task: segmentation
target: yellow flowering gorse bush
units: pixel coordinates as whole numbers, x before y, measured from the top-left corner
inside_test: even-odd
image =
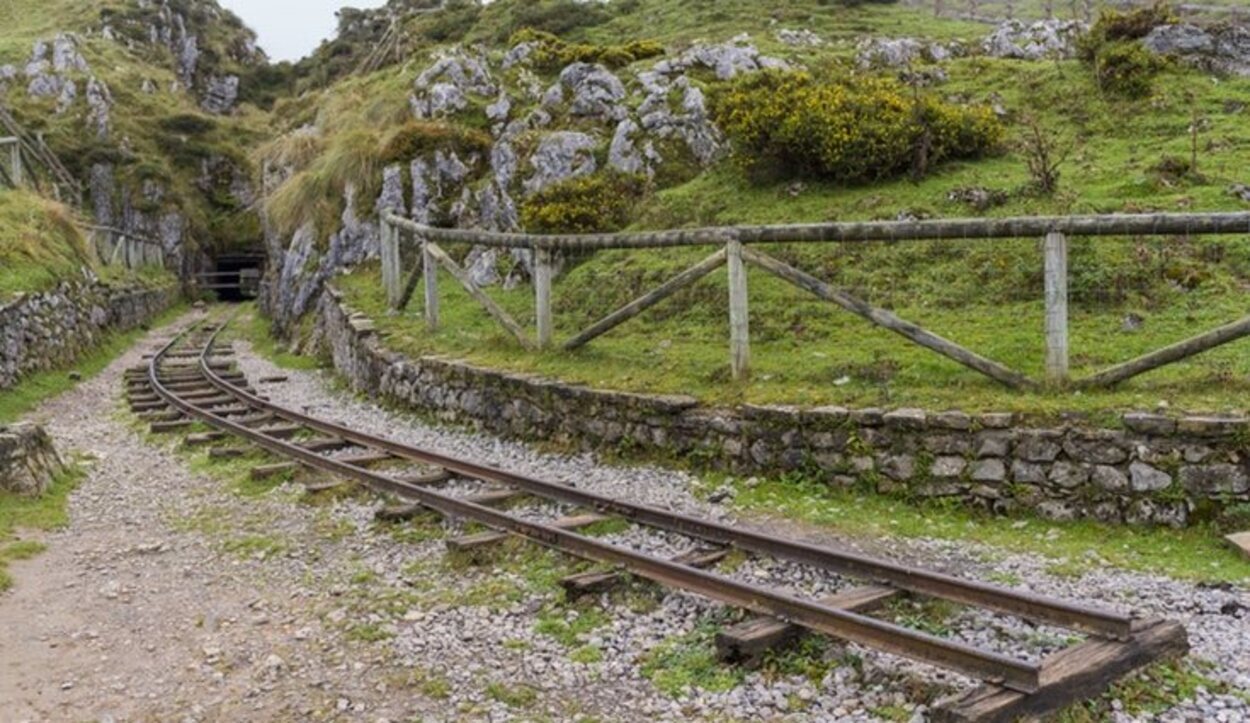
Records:
[[[1006,131],[988,106],[961,107],[930,97],[914,98],[910,90],[895,81],[871,77],[853,77],[818,82],[807,72],[769,71],[748,76],[716,95],[712,110],[717,123],[733,142],[737,160],[751,170],[773,170],[785,175],[810,176],[851,183],[877,180],[911,170],[923,170],[946,159],[977,157],[1000,148]]]

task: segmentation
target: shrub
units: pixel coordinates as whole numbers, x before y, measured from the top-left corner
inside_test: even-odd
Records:
[[[527,29],[523,29],[513,35],[509,42],[513,45],[528,42],[537,42],[537,46],[530,56],[531,62],[537,67],[547,69],[559,69],[576,62],[599,63],[616,68],[628,66],[636,61],[664,55],[664,47],[656,41],[641,40],[615,46],[606,46],[568,42],[550,33]]]
[[[1088,62],[1092,62],[1104,46],[1113,43],[1139,40],[1145,37],[1157,26],[1177,23],[1177,19],[1168,4],[1160,2],[1152,6],[1126,11],[1104,10],[1096,22],[1078,44],[1078,51],[1082,59]]]
[[[436,150],[453,151],[463,155],[488,152],[492,146],[492,138],[484,131],[439,121],[409,121],[384,139],[379,161],[384,164],[408,161]]]
[[[644,191],[644,183],[641,177],[614,171],[606,171],[570,179],[553,185],[535,194],[524,202],[521,210],[522,222],[527,231],[535,233],[597,233],[617,231],[628,225],[634,206]]]
[[[960,107],[930,97],[914,98],[896,81],[855,77],[819,82],[803,72],[769,71],[746,77],[714,97],[713,117],[734,143],[736,159],[752,172],[774,170],[789,175],[803,175],[851,183],[895,176],[910,169],[920,172],[946,159],[976,157],[998,149],[1004,137],[1004,128],[988,107]]]
[[[1104,92],[1132,99],[1143,98],[1150,94],[1155,76],[1163,66],[1162,61],[1136,41],[1120,41],[1104,45],[1098,52],[1094,62],[1095,75],[1099,88]]]
[[[1178,20],[1166,3],[1157,4],[1125,12],[1111,10],[1102,12],[1098,20],[1078,44],[1078,56],[1094,69],[1096,81],[1103,92],[1134,99],[1144,97],[1150,93],[1154,76],[1165,66],[1163,62],[1138,42],[1159,25],[1174,24]]]

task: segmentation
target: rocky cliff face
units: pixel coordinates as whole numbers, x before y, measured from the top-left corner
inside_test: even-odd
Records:
[[[435,149],[390,163],[382,172],[381,192],[368,211],[392,210],[423,223],[506,231],[519,230],[519,206],[524,199],[558,182],[608,168],[652,177],[675,165],[697,171],[718,161],[726,150],[723,137],[709,118],[705,87],[760,69],[788,67],[784,61],[762,54],[746,35],[725,43],[697,45],[680,54],[625,73],[595,63],[573,62],[545,80],[532,59],[538,43],[526,42],[494,54],[479,48],[457,48],[438,54],[415,71],[408,100],[412,119],[487,128],[491,139],[489,150]],[[270,235],[269,244],[277,272],[268,289],[266,306],[282,326],[309,312],[326,279],[343,266],[376,256],[379,232],[376,222],[363,220],[354,189],[347,195],[341,227],[324,250],[316,246],[316,229],[307,225],[288,239]],[[518,283],[527,278],[529,259],[522,253],[508,255],[476,248],[465,261],[474,279],[483,286]],[[270,168],[265,191],[272,192],[286,180],[290,169]],[[294,133],[317,134],[315,127],[304,127]]]
[[[229,130],[212,131],[226,140],[205,141],[211,123],[236,124],[231,118],[210,122],[197,119],[199,113],[228,116],[238,108],[244,74],[267,65],[251,31],[211,0],[136,0],[123,4],[102,3],[99,12],[82,26],[30,41],[30,54],[24,58],[0,58],[0,99],[29,131],[43,133],[51,148],[84,184],[85,210],[96,223],[160,241],[176,270],[189,274],[197,263],[198,249],[218,241],[213,220],[247,212],[255,197],[244,142]]]

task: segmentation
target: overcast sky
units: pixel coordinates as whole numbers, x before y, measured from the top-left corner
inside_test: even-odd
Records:
[[[382,6],[385,0],[221,0],[221,4],[230,9],[258,34],[260,45],[273,61],[297,60],[309,54],[323,40],[332,36],[337,26],[335,12],[344,6],[365,8]]]

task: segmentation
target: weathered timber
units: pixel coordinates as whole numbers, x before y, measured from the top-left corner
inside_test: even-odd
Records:
[[[461,553],[468,553],[499,544],[512,535],[502,532],[488,531],[449,539],[445,543],[449,551]],[[578,530],[611,519],[605,516],[592,513],[562,518],[551,523],[551,527],[562,530]]]
[[[266,376],[260,378],[259,382],[263,384],[280,384],[289,381],[289,375],[274,375],[272,376]]]
[[[382,283],[386,294],[388,309],[398,309],[402,294],[401,277],[402,272],[399,242],[399,228],[393,225],[384,223],[381,227],[380,242],[380,248]]]
[[[251,479],[255,481],[266,480],[290,472],[295,471],[299,465],[293,462],[282,462],[273,464],[259,466],[252,468],[250,475]]]
[[[1061,384],[1067,381],[1069,372],[1068,265],[1068,250],[1067,239],[1062,233],[1052,232],[1044,238],[1044,286],[1046,354],[1045,365],[1047,381],[1052,384]]]
[[[259,430],[262,434],[275,439],[290,439],[305,428],[298,425],[291,424],[289,425],[281,425],[263,428]]]
[[[173,433],[185,430],[193,426],[194,421],[189,419],[179,419],[177,420],[152,422],[150,426],[150,432],[154,434],[162,434]]]
[[[424,315],[428,331],[436,331],[439,327],[439,321],[440,315],[438,289],[438,266],[435,258],[431,251],[432,241],[423,237],[421,242],[422,254],[422,272],[424,279]]]
[[[358,467],[370,467],[379,464],[397,461],[397,458],[387,453],[369,452],[345,456],[337,458],[339,462],[352,465]]]
[[[511,334],[522,347],[528,350],[533,350],[535,346],[526,333],[515,320],[474,283],[465,270],[461,267],[436,244],[430,243],[427,247],[427,252],[460,283],[471,296],[506,330]]]
[[[330,480],[326,481],[311,482],[304,485],[304,489],[305,493],[313,495],[335,490],[345,487],[345,482],[338,480]]]
[[[1248,560],[1250,560],[1250,531],[1227,535],[1225,539],[1231,548],[1239,553]]]
[[[320,453],[337,451],[356,446],[355,444],[341,438],[333,437],[324,437],[300,442],[299,446],[310,451]]]
[[[741,242],[732,238],[726,245],[726,254],[729,283],[729,315],[731,352],[730,357],[731,377],[738,382],[749,378],[750,362],[749,306],[748,296],[747,273],[743,257],[743,248]]]
[[[554,273],[554,253],[549,249],[542,248],[534,251],[534,266],[533,281],[535,293],[536,317],[536,326],[538,345],[540,349],[546,349],[551,346],[554,334],[552,308],[552,280]]]
[[[449,471],[440,469],[432,472],[398,477],[401,482],[412,485],[433,487],[445,484],[451,481],[455,476]]]
[[[184,445],[188,447],[198,447],[207,445],[224,439],[226,435],[218,431],[207,432],[189,435],[184,440]]]
[[[1250,212],[1232,213],[1143,214],[953,219],[895,222],[861,222],[701,228],[639,233],[538,235],[521,233],[500,233],[475,230],[433,228],[390,214],[386,220],[436,242],[464,243],[500,248],[548,248],[575,251],[708,245],[722,245],[733,236],[745,244],[783,243],[850,242],[1039,238],[1055,231],[1069,237],[1242,234],[1250,232]]]
[[[742,256],[748,261],[791,283],[866,319],[873,323],[896,333],[919,345],[936,352],[985,375],[1013,389],[1035,388],[1037,384],[1025,376],[1005,366],[981,356],[967,349],[901,318],[889,311],[875,307],[832,286],[809,274],[767,255],[745,248]]]
[[[664,284],[605,317],[564,344],[566,350],[576,349],[645,311],[706,276],[726,263],[727,257],[725,249],[721,249],[707,258],[666,282]]]
[[[948,723],[1002,723],[1045,716],[1077,702],[1098,696],[1124,675],[1149,664],[1184,655],[1189,649],[1187,633],[1180,623],[1169,621],[1151,621],[1137,624],[1130,639],[1124,642],[1094,639],[1058,652],[1043,661],[1038,690],[1026,694],[989,684],[938,702],[931,713],[933,721]]]
[[[758,664],[768,652],[789,643],[803,633],[804,628],[770,617],[756,617],[726,629],[716,635],[716,645],[719,658],[724,661],[744,664],[750,666]],[[878,586],[867,586],[854,588],[821,599],[820,603],[827,607],[854,612],[867,612],[878,608],[891,599],[901,594],[898,589]]]
[[[162,400],[153,401],[135,402],[130,404],[131,411],[138,413],[163,410],[167,408],[168,404]]]
[[[243,457],[250,453],[252,450],[246,447],[221,447],[208,450],[210,459],[231,459]]]
[[[628,575],[618,571],[605,571],[574,574],[559,580],[566,593],[566,599],[571,600],[588,595],[599,594],[610,590],[623,582]],[[674,557],[673,562],[684,564],[697,569],[708,569],[723,560],[729,553],[729,548],[706,550],[693,550]]]
[[[1250,335],[1250,315],[1238,321],[1199,335],[1097,373],[1078,382],[1077,386],[1084,388],[1109,387],[1158,368],[1190,357]]]

